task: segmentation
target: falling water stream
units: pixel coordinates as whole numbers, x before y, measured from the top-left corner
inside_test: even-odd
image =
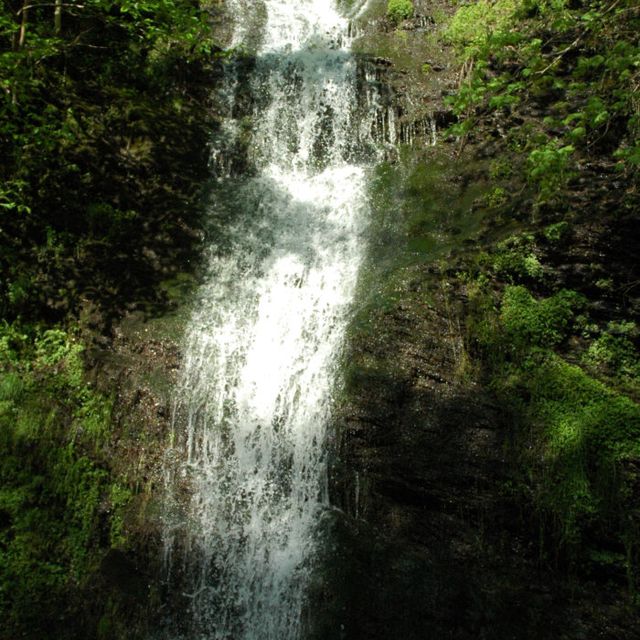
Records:
[[[219,185],[210,208],[212,227],[208,272],[187,331],[184,363],[176,396],[175,422],[178,441],[183,442],[187,457],[171,482],[186,485],[190,502],[183,520],[167,518],[165,537],[168,571],[187,575],[184,595],[191,603],[188,638],[224,640],[296,640],[304,635],[302,613],[318,547],[317,525],[327,507],[327,424],[338,379],[339,358],[363,254],[363,235],[367,226],[366,172],[376,153],[372,137],[376,116],[376,93],[348,49],[348,22],[330,0],[233,0],[229,5],[235,24],[234,46],[255,47],[255,57],[247,78],[250,97],[249,117],[236,114],[237,75],[231,62],[225,88],[229,112],[220,143],[213,151]],[[224,175],[225,146],[238,139],[248,119],[251,123],[250,163],[254,170],[243,177]],[[174,550],[178,533],[182,536],[181,560]]]

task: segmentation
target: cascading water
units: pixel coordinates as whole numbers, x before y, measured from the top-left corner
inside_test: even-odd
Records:
[[[329,0],[235,0],[230,5],[236,22],[235,43],[259,42],[249,76],[252,129],[250,164],[256,168],[248,178],[218,176],[219,185],[210,212],[215,240],[211,248],[208,276],[189,326],[175,413],[177,439],[184,440],[187,459],[171,479],[172,485],[183,483],[191,497],[186,517],[168,516],[165,534],[168,568],[185,576],[193,617],[187,637],[223,640],[294,640],[301,637],[306,588],[315,564],[317,523],[327,506],[326,433],[341,346],[363,254],[362,236],[366,226],[365,167],[374,154],[375,92],[364,87],[357,61],[345,50],[348,24]],[[226,130],[237,137],[242,127],[231,99]],[[174,551],[177,537],[181,537],[181,555]],[[230,95],[239,82],[229,80]]]

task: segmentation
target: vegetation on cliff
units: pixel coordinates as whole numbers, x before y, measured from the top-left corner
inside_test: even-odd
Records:
[[[101,559],[95,549],[122,544],[122,508],[130,496],[129,490],[110,476],[107,445],[110,429],[111,399],[94,391],[84,380],[84,369],[81,356],[82,347],[61,330],[51,329],[37,332],[30,336],[6,325],[0,340],[0,426],[2,454],[0,461],[1,492],[0,497],[2,560],[0,564],[0,607],[3,613],[5,637],[48,637],[51,621],[66,617],[73,609],[73,591],[82,587]]]
[[[449,101],[461,120],[451,130],[463,144],[496,144],[491,169],[492,188],[484,204],[495,212],[493,234],[510,219],[529,230],[489,244],[463,276],[470,292],[469,349],[479,357],[489,384],[514,417],[509,443],[516,470],[512,489],[522,503],[532,501],[541,557],[553,564],[566,566],[574,573],[620,580],[635,599],[640,568],[640,504],[638,500],[640,437],[637,271],[633,245],[639,216],[638,179],[640,160],[640,48],[636,37],[640,26],[640,8],[632,1],[538,2],[496,1],[461,6],[449,24],[445,37],[458,48],[462,63],[460,90]]]
[[[122,514],[132,495],[131,479],[121,475],[122,461],[113,459],[113,394],[99,392],[87,382],[87,349],[109,336],[111,325],[125,310],[161,308],[167,301],[161,285],[191,258],[199,195],[206,181],[206,138],[212,127],[207,105],[213,73],[209,15],[197,0],[151,0],[144,2],[97,0],[79,3],[10,0],[0,7],[0,270],[0,505],[0,607],[2,638],[95,637],[100,619],[104,637],[114,634],[107,615],[114,604],[95,592],[89,596],[106,551],[126,548]]]
[[[460,8],[451,21],[445,37],[459,49],[463,62],[461,87],[452,101],[455,110],[463,119],[455,130],[465,137],[477,122],[491,114],[500,121],[509,148],[522,156],[523,170],[543,201],[552,198],[559,188],[566,186],[589,161],[611,168],[623,178],[631,178],[640,165],[640,104],[637,97],[640,84],[640,47],[636,36],[640,27],[640,11],[634,0],[568,2],[540,0],[486,2],[482,0]]]
[[[355,470],[356,518],[364,512],[384,533],[372,536],[398,565],[415,567],[410,589],[418,595],[425,575],[436,575],[432,554],[442,553],[444,570],[429,594],[403,597],[404,618],[418,621],[409,632],[391,612],[385,622],[406,637],[423,637],[425,627],[436,636],[511,638],[635,638],[638,634],[638,580],[640,576],[640,368],[640,305],[637,248],[640,239],[639,146],[640,12],[635,1],[414,2],[414,19],[399,22],[384,14],[383,2],[372,4],[383,27],[365,38],[372,54],[382,58],[378,73],[392,76],[397,94],[396,122],[407,129],[422,116],[418,101],[428,104],[439,129],[454,121],[433,150],[408,138],[394,162],[379,167],[372,185],[372,261],[364,295],[368,303],[354,322],[344,425],[348,461]],[[472,592],[467,601],[464,587],[435,606],[429,598],[458,579]],[[375,584],[401,582],[404,572],[388,568]],[[395,635],[372,624],[367,637]],[[363,610],[374,617],[382,610],[379,603]],[[432,606],[432,622],[420,620]],[[417,81],[413,68],[421,63],[422,75]]]
[[[10,320],[20,318],[58,320],[80,308],[83,299],[95,300],[112,309],[125,301],[139,300],[158,277],[154,256],[158,245],[187,242],[179,220],[185,217],[203,179],[200,158],[187,162],[186,156],[204,145],[192,143],[207,130],[202,84],[211,47],[205,15],[195,2],[166,0],[139,3],[96,0],[81,4],[7,2],[0,13],[0,111],[2,156],[0,160],[1,266],[4,276],[0,290],[0,314]],[[168,233],[177,235],[177,240],[167,240]],[[171,168],[180,165],[181,173]]]

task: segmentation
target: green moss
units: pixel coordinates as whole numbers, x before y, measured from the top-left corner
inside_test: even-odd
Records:
[[[486,193],[486,184],[480,178],[461,188],[456,179],[457,171],[446,158],[433,154],[428,161],[417,159],[411,149],[405,149],[399,163],[383,163],[377,166],[370,182],[369,199],[372,205],[372,222],[370,231],[371,259],[375,282],[380,282],[380,271],[440,259],[451,251],[463,248],[466,241],[472,238],[481,227],[484,211],[471,212],[474,201]],[[479,168],[475,165],[467,168],[471,171]]]
[[[45,372],[55,369],[61,386],[68,386],[76,389],[82,385],[84,373],[81,355],[84,349],[82,345],[76,342],[65,332],[59,329],[50,329],[40,333],[36,333],[34,340],[35,356],[33,363],[35,368]]]
[[[97,636],[98,640],[112,640],[115,634],[116,626],[113,621],[110,615],[105,615],[98,621],[97,632]]]
[[[189,273],[181,272],[176,274],[173,278],[164,281],[160,283],[160,289],[165,292],[166,295],[171,302],[178,304],[182,303],[194,289],[197,283],[193,275]]]
[[[25,387],[23,380],[16,372],[7,372],[0,375],[0,402],[9,403],[13,403],[19,399]]]
[[[593,379],[577,366],[569,364],[551,352],[533,352],[521,363],[505,367],[493,380],[502,395],[522,411],[525,423],[533,427],[528,440],[530,451],[525,459],[536,479],[534,498],[549,533],[558,545],[575,558],[581,555],[590,530],[609,531],[623,541],[627,525],[623,516],[625,491],[623,485],[630,480],[623,471],[623,461],[640,456],[640,406]]]
[[[583,296],[573,291],[563,290],[551,297],[540,300],[536,300],[524,286],[510,286],[505,289],[500,316],[501,325],[506,337],[511,343],[512,347],[517,349],[533,346],[546,347],[558,344],[568,335],[576,310],[580,309],[586,302]]]
[[[111,486],[109,494],[109,500],[111,507],[111,520],[109,536],[110,545],[114,548],[121,548],[125,546],[127,541],[124,525],[125,512],[131,501],[133,495],[130,489],[121,485],[116,483]]]
[[[110,474],[103,450],[111,422],[111,400],[90,388],[85,381],[81,345],[62,329],[39,330],[6,325],[0,339],[4,346],[0,359],[0,527],[0,616],[16,638],[27,632],[47,637],[41,625],[64,609],[69,590],[87,580],[98,564],[103,543],[103,529],[107,527],[111,544],[124,545],[122,514],[131,495],[126,488],[110,483]],[[108,516],[104,513],[104,504],[113,505]]]
[[[613,564],[622,578],[626,575],[633,589],[640,559],[635,528],[640,509],[632,490],[636,482],[634,464],[640,457],[640,405],[616,388],[604,383],[576,364],[567,362],[556,349],[575,333],[578,312],[584,309],[585,299],[575,292],[563,290],[550,297],[536,298],[523,286],[507,286],[497,307],[487,288],[480,284],[470,288],[470,319],[468,327],[475,344],[480,346],[491,384],[504,406],[509,407],[514,416],[513,431],[509,440],[514,458],[519,461],[515,481],[534,502],[540,528],[542,552],[551,552],[550,556],[567,558],[573,568],[588,571],[590,566],[600,566],[602,555],[614,544],[620,549]],[[590,363],[594,356],[616,364],[636,362],[629,338],[607,335],[595,341],[584,357]]]
[[[491,162],[489,170],[490,172],[490,176],[492,180],[507,179],[513,176],[514,172],[513,165],[512,163],[504,159],[496,159]]]

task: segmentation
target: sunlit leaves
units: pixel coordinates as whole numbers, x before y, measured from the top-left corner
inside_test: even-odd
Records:
[[[31,210],[24,202],[24,190],[27,184],[22,180],[12,180],[0,185],[0,229],[2,222],[1,214],[10,211],[22,214],[28,214]]]
[[[461,7],[455,15],[447,32],[449,38],[467,60],[464,67],[474,69],[466,78],[457,94],[450,102],[459,116],[465,118],[492,110],[500,110],[507,114],[518,114],[520,109],[534,108],[537,112],[546,111],[546,116],[531,120],[524,114],[532,133],[524,146],[529,153],[529,180],[538,187],[540,198],[548,198],[553,190],[566,183],[569,166],[580,153],[600,153],[604,150],[616,158],[620,168],[634,169],[637,165],[638,139],[640,135],[640,46],[634,37],[640,28],[640,14],[634,10],[632,0],[589,1],[582,4],[567,3],[562,0],[526,0],[517,6],[508,7],[507,3],[493,3],[490,8],[479,2]],[[556,171],[555,179],[544,177]]]
[[[530,152],[528,159],[528,176],[531,182],[538,186],[542,199],[552,196],[555,191],[566,183],[571,174],[570,165],[570,159],[575,150],[573,145],[561,146],[555,139]]]

